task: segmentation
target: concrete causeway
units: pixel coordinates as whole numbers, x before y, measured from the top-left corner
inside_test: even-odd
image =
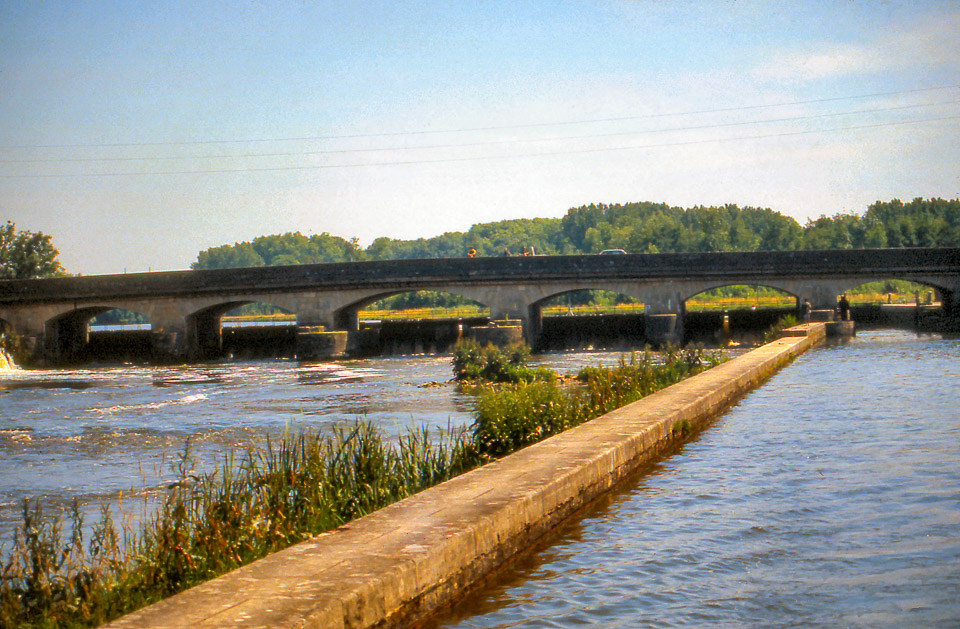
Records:
[[[193,627],[294,627],[351,628],[407,626],[460,597],[466,590],[542,537],[561,521],[578,511],[638,468],[687,436],[679,428],[685,420],[694,432],[802,352],[825,339],[825,324],[810,324],[790,329],[792,334],[622,408],[408,498],[330,532],[319,535],[106,625],[112,629]]]

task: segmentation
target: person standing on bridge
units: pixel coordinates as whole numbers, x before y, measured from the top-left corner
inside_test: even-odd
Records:
[[[812,309],[812,305],[808,299],[804,299],[804,300],[800,307],[800,315],[802,323],[809,323],[810,318]]]

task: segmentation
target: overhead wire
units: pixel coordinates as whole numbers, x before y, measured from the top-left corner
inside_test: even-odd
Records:
[[[175,146],[300,141],[310,141],[427,135],[529,129],[557,126],[565,126],[627,121],[668,117],[676,117],[763,109],[865,99],[959,89],[960,85],[949,85],[846,96],[841,96],[786,102],[673,112],[663,112],[617,117],[474,127],[439,129],[426,129],[392,132],[378,132],[347,134],[261,138],[204,139],[168,141],[134,142],[14,145],[0,146],[0,150],[66,148],[101,148]]]
[[[887,122],[821,129],[803,130],[724,138],[702,139],[651,144],[610,147],[587,148],[480,156],[458,157],[341,164],[318,164],[289,166],[188,170],[108,172],[92,173],[67,173],[18,175],[2,174],[0,178],[12,179],[21,178],[70,178],[136,176],[150,176],[271,172],[318,170],[463,162],[496,160],[638,150],[717,143],[766,139],[824,133],[829,133],[947,121],[960,120],[960,115]]]
[[[262,153],[220,154],[159,156],[107,157],[6,159],[0,157],[0,163],[11,164],[81,163],[99,162],[135,162],[212,159],[237,159],[351,154],[399,151],[411,151],[462,148],[471,148],[512,144],[556,142],[703,130],[788,122],[796,122],[835,117],[888,112],[956,104],[960,103],[960,99],[937,102],[799,116],[675,127],[576,135],[502,139],[473,142],[364,148],[270,152]]]

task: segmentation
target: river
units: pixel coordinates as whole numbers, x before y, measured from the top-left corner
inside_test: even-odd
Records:
[[[958,626],[960,617],[960,341],[896,331],[862,331],[849,343],[820,348],[801,356],[678,451],[643,471],[562,527],[530,553],[510,565],[433,623],[446,628],[744,626]],[[89,508],[133,487],[157,488],[172,477],[168,467],[189,437],[204,466],[222,453],[281,433],[289,422],[318,428],[364,416],[394,433],[417,422],[440,427],[471,422],[471,401],[451,386],[421,386],[451,378],[450,357],[403,357],[311,364],[283,361],[237,362],[170,368],[104,366],[72,371],[0,373],[0,539],[9,539],[23,496],[34,496],[58,506],[77,498]],[[567,374],[586,364],[613,364],[619,353],[568,353],[544,355],[542,363]]]
[[[435,622],[436,628],[748,626],[775,627],[957,627],[960,621],[960,342],[896,331],[861,332],[851,343],[809,351],[748,396],[678,452],[657,462],[558,530],[532,552],[510,565]]]
[[[472,421],[472,399],[452,385],[432,386],[452,378],[451,356],[410,356],[313,363],[280,360],[218,363],[171,367],[106,365],[67,370],[0,370],[0,544],[11,541],[24,497],[39,498],[52,511],[67,508],[75,498],[85,507],[88,524],[96,518],[99,503],[115,503],[119,494],[125,498],[128,510],[164,487],[176,477],[172,467],[188,442],[199,469],[211,469],[226,454],[283,434],[288,425],[322,430],[361,417],[380,425],[387,434],[396,435],[415,425],[443,428],[468,424]],[[557,352],[535,357],[534,362],[570,374],[585,365],[615,364],[621,352]]]

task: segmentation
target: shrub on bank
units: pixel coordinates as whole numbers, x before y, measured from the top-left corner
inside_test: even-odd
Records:
[[[458,342],[454,349],[453,362],[454,378],[459,381],[510,383],[531,382],[535,380],[549,380],[557,377],[551,370],[543,368],[532,369],[526,365],[530,352],[529,347],[522,343],[513,344],[503,349],[490,345],[482,347],[473,339],[465,339]]]
[[[628,363],[622,356],[618,366],[613,368],[584,368],[577,374],[582,386],[563,391],[555,380],[516,385],[512,387],[489,387],[479,391],[472,431],[474,445],[484,462],[507,454],[630,403],[717,364],[725,359],[721,352],[707,352],[697,349],[670,349],[665,354],[657,355],[648,352],[632,354]]]

